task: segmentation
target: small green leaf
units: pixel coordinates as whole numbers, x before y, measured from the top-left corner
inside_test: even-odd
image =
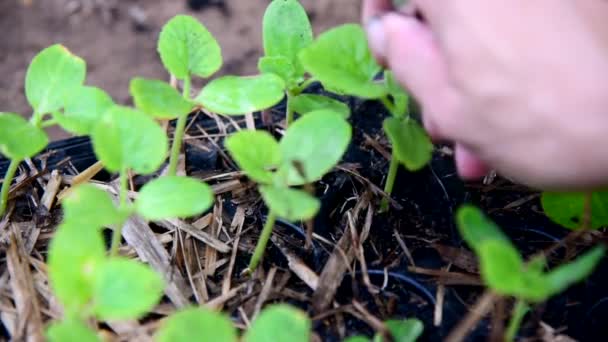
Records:
[[[57,44],[49,47],[43,50],[37,55],[33,59],[26,73],[25,87],[25,91],[27,99],[37,115],[55,112],[63,106],[65,99],[72,95],[73,90],[82,85],[86,76],[86,63],[79,57],[74,55],[65,47]]]
[[[220,313],[211,310],[203,307],[185,309],[173,315],[163,322],[161,327],[155,337],[155,341],[160,342],[186,342],[199,341],[222,342],[235,342],[238,340],[236,331],[231,321]]]
[[[326,96],[311,94],[302,94],[292,98],[289,103],[293,110],[293,111],[302,115],[311,112],[319,110],[329,110],[337,113],[341,115],[346,119],[350,116],[350,108],[345,104],[339,101]]]
[[[130,84],[130,91],[137,108],[146,113],[160,119],[174,119],[181,116],[189,114],[195,106],[193,103],[185,99],[177,90],[166,83],[158,80],[149,80],[141,78],[134,78]]]
[[[120,258],[112,258],[101,264],[94,281],[94,312],[102,320],[136,319],[141,317],[157,305],[162,295],[164,287],[164,282],[160,275],[141,263],[131,260]]]
[[[305,69],[323,84],[328,89],[337,92],[369,99],[376,99],[385,95],[387,91],[385,86],[373,80],[382,68],[377,64],[368,47],[366,35],[360,25],[354,24],[346,24],[328,31],[319,36],[316,41],[306,48],[300,54],[300,59]]]
[[[388,93],[392,96],[394,105],[394,110],[392,114],[397,117],[402,118],[406,116],[408,108],[408,104],[409,98],[407,94],[403,88],[396,81],[392,72],[387,70],[384,75]]]
[[[541,199],[541,204],[546,215],[553,221],[569,229],[576,229],[581,227],[583,219],[585,202],[585,193],[573,192],[557,193],[559,192],[543,192]],[[608,226],[608,191],[593,192],[591,200],[591,229],[597,229],[601,227]]]
[[[524,271],[524,264],[521,256],[517,250],[503,240],[492,240],[481,241],[479,249],[480,269],[484,282],[490,287],[501,294],[510,295],[520,292],[525,286],[521,275]]]
[[[210,208],[213,203],[214,198],[212,189],[205,183],[193,178],[176,176],[166,176],[151,181],[143,186],[135,203],[136,211],[144,218],[151,221],[157,221],[162,219],[177,218],[186,218],[201,214]]]
[[[306,314],[299,310],[284,304],[279,304],[266,307],[253,322],[251,327],[245,335],[244,342],[265,342],[269,341],[278,342],[306,342],[310,341],[311,329],[311,323]]]
[[[457,224],[460,234],[470,247],[478,254],[480,253],[480,248],[481,244],[488,240],[497,240],[509,242],[509,240],[495,223],[486,216],[485,216],[481,210],[473,206],[467,205],[463,205],[458,211],[456,215]]]
[[[219,70],[222,64],[222,58],[220,46],[211,33],[196,19],[190,16],[182,15],[177,15],[168,22],[163,28],[160,34],[158,44],[158,51],[165,68],[178,79],[184,79],[190,75],[196,75],[205,78],[210,76]]]
[[[394,117],[390,117],[384,120],[383,127],[392,145],[396,157],[409,171],[417,171],[424,167],[432,158],[433,145],[423,128],[416,122],[410,119],[404,120]]]
[[[266,11],[263,20],[263,38],[265,55],[270,57],[281,56],[286,57],[293,67],[296,77],[301,77],[304,73],[303,67],[298,59],[298,55],[301,50],[311,44],[313,40],[313,34],[311,25],[305,10],[297,0],[276,0],[271,2]]]
[[[105,257],[104,242],[100,231],[92,227],[62,224],[57,230],[49,246],[48,266],[49,278],[53,291],[68,313],[80,313],[93,297],[93,279]]]
[[[115,106],[107,112],[93,131],[92,138],[95,154],[108,170],[112,172],[117,172],[124,168],[129,168],[140,174],[151,174],[159,168],[165,159],[168,146],[167,136],[163,130],[152,118],[145,114],[127,107]]]
[[[82,86],[74,90],[73,95],[67,98],[66,100],[63,114],[59,112],[53,113],[59,124],[65,130],[78,135],[90,135],[94,127],[101,119],[107,110],[114,106],[112,98],[105,92],[98,88],[86,86]]]
[[[269,184],[273,182],[274,176],[273,170],[277,168],[281,161],[281,154],[278,143],[272,135],[265,131],[258,131],[244,130],[233,134],[225,140],[225,145],[239,167],[253,180],[259,183],[265,184]]]
[[[409,319],[405,320],[389,320],[385,322],[385,324],[392,336],[394,342],[415,342],[421,335],[424,329],[424,326],[422,322],[416,319]]]
[[[293,86],[298,80],[298,76],[296,76],[295,70],[293,65],[288,58],[281,56],[267,56],[259,59],[258,64],[258,68],[260,72],[264,74],[269,73],[276,74],[282,78],[286,85]]]
[[[44,149],[48,143],[48,137],[44,131],[32,125],[19,115],[14,113],[4,113],[0,112],[0,153],[10,159],[19,160],[32,157]]]
[[[101,342],[101,339],[96,334],[96,332],[91,329],[82,322],[77,320],[66,320],[59,322],[55,322],[50,325],[46,332],[46,336],[49,342]]]
[[[320,204],[319,200],[303,191],[287,188],[271,186],[260,186],[260,191],[265,202],[272,212],[274,212],[278,216],[289,221],[295,221],[311,219],[315,216],[320,208]]]
[[[344,342],[370,342],[370,341],[367,337],[361,336],[351,336],[344,340]]]
[[[108,193],[91,184],[83,184],[74,189],[62,202],[64,217],[64,221],[75,226],[87,226],[99,228],[120,224],[126,219],[126,215],[121,213],[114,205],[112,199]]]
[[[206,108],[216,113],[226,115],[241,115],[269,108],[279,103],[284,96],[285,84],[281,78],[274,74],[263,74],[258,76],[246,77],[227,76],[215,79],[205,86],[195,100]]]
[[[546,274],[547,290],[547,297],[552,296],[561,292],[570,286],[581,281],[590,275],[598,263],[601,261],[605,254],[605,247],[601,246],[597,246],[579,257],[574,261],[558,267],[554,269]]]
[[[320,179],[338,163],[346,151],[351,139],[352,130],[347,121],[343,119],[342,115],[328,110],[319,110],[307,114],[299,119],[290,126],[280,143],[280,147],[283,160],[282,174],[286,174],[287,184],[292,185],[301,185],[314,182]]]

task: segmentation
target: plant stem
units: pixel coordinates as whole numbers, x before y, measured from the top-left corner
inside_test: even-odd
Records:
[[[292,101],[293,95],[291,92],[287,92],[287,96],[286,113],[286,127],[288,128],[294,120],[294,112],[292,106]]]
[[[381,97],[380,100],[382,103],[391,114],[391,115],[395,117],[399,117],[395,111],[395,107],[393,103],[389,100],[388,96],[384,95],[386,96]]]
[[[127,199],[128,195],[128,172],[126,168],[123,168],[120,172],[119,178],[120,183],[119,196],[119,207],[121,211],[126,209],[128,203]],[[122,231],[123,223],[116,225],[113,231],[112,238],[110,253],[111,256],[117,256],[122,236]]]
[[[397,174],[399,163],[395,155],[395,151],[393,147],[393,149],[389,169],[384,189],[385,195],[390,196],[393,190],[394,185]],[[389,199],[385,197],[381,203],[380,212],[385,212],[389,210]]]
[[[19,165],[21,161],[19,160],[11,160],[8,168],[3,180],[2,187],[0,191],[0,216],[1,218],[7,208],[8,198],[9,192],[11,184]]]
[[[174,133],[173,141],[171,150],[170,161],[168,171],[168,176],[175,176],[177,172],[177,166],[183,138],[185,131],[186,123],[187,125],[188,114],[178,117]],[[183,97],[189,100],[191,85],[191,79],[189,75],[184,79],[183,90]]]
[[[254,272],[263,256],[266,249],[267,244],[269,240],[277,218],[274,212],[270,211],[267,217],[266,222],[260,235],[260,237],[254,251],[254,253],[251,258],[248,268],[250,272]]]
[[[513,310],[512,316],[505,334],[505,341],[514,341],[514,340],[519,329],[522,321],[528,311],[529,307],[524,300],[518,299]]]
[[[296,88],[296,91],[298,94],[305,90],[313,83],[317,81],[318,80],[314,78],[310,78],[306,80],[300,85],[300,86]]]

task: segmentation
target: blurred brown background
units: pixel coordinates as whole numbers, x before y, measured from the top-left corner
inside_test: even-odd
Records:
[[[25,72],[31,58],[41,49],[55,43],[61,43],[86,60],[88,71],[87,83],[103,88],[119,103],[128,104],[130,100],[128,89],[129,80],[135,76],[167,79],[168,75],[164,70],[156,52],[156,41],[162,25],[173,16],[180,13],[194,15],[216,36],[222,48],[225,64],[220,72],[241,75],[256,73],[257,58],[263,53],[261,32],[262,16],[270,0],[0,0],[0,111],[18,112],[28,116],[32,113],[26,101],[23,90]],[[300,0],[309,13],[316,34],[336,25],[359,20],[360,0]],[[54,139],[64,138],[66,134],[54,129],[51,134]],[[198,10],[191,9],[198,6]]]

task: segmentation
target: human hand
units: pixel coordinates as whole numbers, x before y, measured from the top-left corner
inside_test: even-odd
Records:
[[[608,83],[604,80],[608,70],[608,50],[601,40],[608,32],[608,20],[598,25],[589,25],[589,12],[576,2],[545,0],[530,1],[522,0],[503,1],[481,0],[451,1],[411,0],[400,13],[391,12],[391,0],[364,0],[363,11],[371,47],[378,59],[393,71],[397,78],[422,103],[424,124],[432,137],[456,142],[456,161],[459,172],[464,178],[480,177],[487,170],[486,165],[513,179],[529,185],[545,188],[581,188],[608,184],[608,152],[603,151],[603,145],[608,142]],[[415,11],[423,15],[424,22],[403,14]],[[580,2],[590,4],[590,0]]]

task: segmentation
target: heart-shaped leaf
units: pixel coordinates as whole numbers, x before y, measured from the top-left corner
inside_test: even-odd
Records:
[[[102,118],[106,111],[114,106],[112,98],[105,92],[98,88],[86,86],[75,88],[73,96],[69,96],[66,100],[63,114],[59,112],[52,113],[55,118],[63,129],[78,135],[90,135],[94,127]]]
[[[290,87],[296,84],[298,80],[298,76],[296,76],[295,70],[293,65],[287,57],[281,56],[267,56],[259,59],[258,64],[258,68],[261,73],[270,73],[275,74],[281,77],[287,86]]]
[[[564,227],[571,229],[576,229],[581,227],[583,220],[585,201],[585,193],[575,192],[543,192],[541,199],[541,204],[546,215],[553,221]],[[608,191],[598,191],[592,193],[591,202],[591,228],[596,229],[603,227],[608,226]]]
[[[406,320],[389,320],[384,323],[386,327],[390,333],[393,341],[396,342],[415,342],[420,336],[424,330],[424,326],[420,320],[414,319],[408,319]],[[383,342],[384,340],[381,334],[376,334],[374,337],[374,342]]]
[[[120,258],[111,258],[102,263],[95,276],[94,287],[94,312],[101,320],[112,320],[135,319],[139,318],[151,310],[160,301],[164,287],[164,282],[162,277],[148,267],[136,261]]]
[[[93,297],[93,283],[94,277],[105,257],[104,241],[97,227],[63,224],[57,230],[49,246],[48,267],[49,278],[53,291],[68,313],[80,313]]]
[[[294,68],[295,77],[299,77],[303,75],[304,71],[298,59],[299,52],[313,41],[313,34],[311,25],[305,10],[297,0],[277,0],[271,2],[267,8],[263,20],[263,38],[265,55],[273,57],[278,56],[286,57]]]
[[[101,342],[100,338],[96,334],[96,332],[91,329],[82,322],[81,321],[72,319],[59,322],[55,322],[50,325],[46,332],[46,337],[49,342]]]
[[[115,207],[111,197],[108,193],[91,184],[85,184],[77,187],[62,201],[62,205],[64,214],[64,221],[75,226],[87,226],[99,228],[120,224],[125,220],[127,215],[123,214]]]
[[[57,44],[42,50],[39,54],[35,56],[28,68],[26,75],[25,86],[25,91],[27,99],[37,115],[55,112],[63,106],[65,99],[73,95],[73,90],[82,85],[86,76],[86,63],[80,58],[74,55],[65,47]]]
[[[173,315],[163,323],[156,336],[154,341],[163,342],[181,342],[204,341],[231,342],[235,342],[238,340],[236,331],[231,321],[220,313],[211,310],[203,307],[185,309]]]
[[[316,41],[300,52],[300,59],[306,71],[322,82],[325,87],[336,92],[371,99],[376,99],[386,95],[387,91],[385,86],[373,80],[381,69],[376,62],[369,49],[365,33],[359,24],[346,24],[330,30],[319,36]]]
[[[350,115],[350,108],[345,104],[337,100],[325,96],[313,94],[302,94],[291,98],[289,104],[293,111],[302,115],[319,110],[328,110],[342,115],[346,120]]]
[[[320,203],[318,199],[303,191],[288,188],[272,186],[260,186],[260,192],[265,202],[272,212],[273,212],[279,217],[292,222],[297,221],[310,219],[314,217],[320,208]]]
[[[124,168],[128,168],[140,174],[150,174],[157,170],[164,161],[168,147],[168,143],[166,135],[162,128],[148,115],[126,107],[116,106],[108,110],[100,122],[93,131],[92,138],[95,154],[108,170],[112,172],[117,172]]]
[[[285,84],[281,78],[274,74],[263,74],[258,76],[246,77],[227,76],[215,79],[205,86],[195,100],[206,108],[216,113],[226,115],[241,115],[269,108],[279,103],[284,96]]]
[[[311,333],[311,322],[304,312],[287,305],[279,304],[265,308],[253,322],[252,325],[245,335],[244,342],[264,342],[268,341],[279,342],[306,342],[310,341]]]
[[[344,154],[351,140],[352,130],[349,124],[340,114],[327,110],[319,110],[308,114],[295,121],[289,128],[280,143],[281,154],[283,159],[281,170],[281,174],[286,175],[287,185],[301,185],[314,182],[320,179],[338,163]]]
[[[166,176],[151,181],[143,186],[135,203],[136,212],[149,221],[157,221],[162,219],[179,218],[185,218],[201,214],[210,208],[214,201],[213,191],[207,184],[193,178],[176,176]]]
[[[265,131],[256,131],[244,130],[233,134],[225,140],[225,145],[228,150],[240,168],[253,180],[259,183],[265,184],[269,184],[273,182],[274,176],[273,172],[279,165],[281,161],[281,154],[278,143],[271,134]]]
[[[222,58],[220,46],[211,33],[196,19],[190,16],[182,15],[177,15],[164,26],[160,34],[158,44],[158,51],[165,68],[178,79],[184,79],[192,75],[196,75],[205,78],[210,76],[219,70],[222,64]]]
[[[160,119],[174,119],[180,116],[189,114],[196,105],[183,97],[177,90],[166,83],[158,80],[149,80],[141,78],[134,78],[130,84],[130,92],[138,109],[148,114]]]
[[[395,157],[410,171],[416,171],[421,169],[431,160],[433,148],[432,142],[422,127],[416,121],[409,119],[404,120],[394,117],[389,117],[383,122],[383,127],[391,143]]]
[[[561,292],[570,286],[583,280],[588,277],[603,258],[605,254],[606,248],[603,246],[597,246],[571,262],[556,268],[546,274],[546,282],[547,298]]]
[[[48,143],[48,138],[45,132],[29,123],[19,115],[14,113],[4,113],[0,112],[0,153],[10,159],[17,160],[21,160],[32,157],[44,149]]]

